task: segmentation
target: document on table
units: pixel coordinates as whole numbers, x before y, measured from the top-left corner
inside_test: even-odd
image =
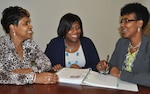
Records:
[[[59,77],[59,82],[65,83],[76,84],[81,84],[82,82],[88,74],[90,71],[90,69],[81,69],[67,68],[62,68],[61,70],[56,73]]]
[[[100,74],[94,71],[90,71],[88,75],[85,80],[84,80],[82,84],[84,85],[93,86],[99,87],[112,88],[116,89],[123,90],[131,91],[138,92],[138,89],[137,84],[131,83],[124,81],[121,80],[115,77],[110,75],[106,75]]]
[[[82,85],[87,85],[99,87],[114,88],[118,87],[117,86],[117,78],[110,75],[99,74],[98,72],[90,71],[90,72],[83,82],[82,81]]]
[[[122,90],[133,91],[138,92],[138,88],[136,84],[131,83],[124,81],[123,81],[119,79],[118,80],[118,88],[116,88]]]
[[[114,76],[101,74],[97,72],[93,71],[90,69],[82,69],[66,68],[62,68],[61,70],[56,73],[59,77],[59,82],[72,84],[85,85],[99,87],[110,88],[122,90],[132,91],[137,92],[138,90],[138,88],[136,84],[131,83],[123,81],[122,81],[119,79],[115,77]]]

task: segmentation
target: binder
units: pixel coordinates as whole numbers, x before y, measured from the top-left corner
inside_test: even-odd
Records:
[[[82,69],[66,68],[62,68],[61,70],[56,73],[57,74],[59,78],[59,82],[62,83],[74,84],[79,85],[84,85],[98,87],[109,88],[121,90],[125,90],[129,91],[138,92],[138,89],[137,84],[131,83],[124,81],[121,80],[116,77],[115,77],[111,75],[104,75],[97,72],[93,71],[90,69]]]

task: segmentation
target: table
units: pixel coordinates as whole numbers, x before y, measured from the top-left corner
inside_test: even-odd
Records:
[[[0,85],[0,94],[149,94],[150,92],[150,88],[141,86],[138,86],[139,90],[139,92],[134,92],[121,90],[113,89],[104,88],[96,87],[87,86],[79,85],[68,84],[60,83],[55,83],[57,84],[49,85],[42,85],[38,84],[28,85]]]

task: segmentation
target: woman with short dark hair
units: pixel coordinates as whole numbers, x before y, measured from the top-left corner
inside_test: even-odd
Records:
[[[126,5],[121,9],[120,17],[121,15],[120,27],[122,32],[122,36],[118,41],[116,45],[116,47],[112,55],[111,59],[109,63],[110,74],[121,79],[122,80],[134,83],[141,85],[150,87],[150,45],[150,37],[147,36],[143,34],[143,30],[144,28],[148,23],[149,17],[149,13],[146,7],[139,3],[130,3]],[[102,61],[97,65],[97,69],[101,71],[106,67],[106,62]]]
[[[33,31],[32,30],[32,26],[30,22],[30,16],[29,12],[21,7],[17,6],[11,7],[13,6],[11,6],[7,8],[2,12],[2,16],[1,23],[6,33],[6,35],[0,37],[0,84],[15,84],[19,85],[28,84],[38,83],[43,84],[52,84],[57,82],[58,78],[56,74],[45,72],[48,71],[51,69],[51,63],[50,61],[45,54],[41,51],[39,47],[32,39],[32,35]]]

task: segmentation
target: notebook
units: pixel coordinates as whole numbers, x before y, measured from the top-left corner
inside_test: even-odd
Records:
[[[82,69],[66,68],[62,68],[61,70],[56,73],[59,77],[59,82],[62,83],[75,84],[80,85],[84,85],[98,87],[109,88],[123,90],[138,92],[138,89],[137,84],[131,83],[124,81],[121,80],[116,77],[109,75],[100,74],[100,73],[93,71],[90,69]]]

